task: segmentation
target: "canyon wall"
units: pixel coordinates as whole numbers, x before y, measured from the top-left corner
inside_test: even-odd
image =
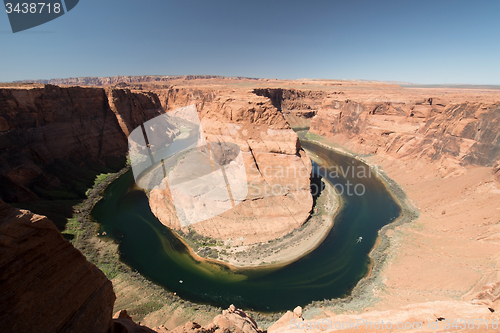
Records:
[[[311,124],[311,132],[326,137],[330,137],[354,150],[374,154],[381,154],[403,159],[426,159],[438,164],[443,177],[465,173],[464,167],[468,165],[493,166],[500,155],[500,105],[468,103],[452,104],[443,103],[430,99],[417,103],[358,103],[350,101],[326,101]]]
[[[299,128],[309,128],[311,120],[317,113],[321,106],[321,102],[326,96],[331,95],[344,94],[340,91],[336,91],[328,93],[321,90],[304,90],[280,88],[259,88],[253,90],[253,93],[259,96],[263,96],[269,98],[275,107],[282,112],[291,126]]]
[[[110,156],[125,156],[128,149],[127,137],[133,130],[146,121],[168,111],[187,105],[195,104],[208,142],[233,142],[239,145],[243,155],[249,186],[249,195],[244,202],[226,214],[195,225],[194,230],[200,234],[236,243],[252,243],[280,237],[301,226],[307,219],[312,207],[312,197],[309,190],[311,167],[310,162],[301,148],[297,137],[282,115],[267,98],[257,96],[249,91],[233,93],[225,90],[202,87],[187,88],[161,87],[148,91],[108,88],[62,87],[47,85],[40,88],[24,89],[0,89],[0,176],[1,180],[0,197],[9,202],[37,200],[40,193],[62,190],[78,172],[78,168],[97,163],[105,164]],[[150,194],[152,210],[165,225],[175,229],[180,227],[167,191],[154,191]],[[75,172],[64,178],[56,172],[46,171],[58,161],[72,161]]]
[[[0,200],[0,284],[0,326],[4,332],[87,332],[91,333],[110,332],[113,327],[112,314],[115,297],[111,283],[99,269],[87,261],[85,257],[67,241],[63,237],[52,222],[45,217],[27,211],[15,209]]]
[[[347,148],[360,153],[385,155],[400,159],[426,159],[439,166],[442,177],[463,174],[466,165],[475,165],[493,167],[500,155],[500,104],[493,99],[478,100],[461,98],[451,94],[444,94],[438,91],[435,96],[423,97],[421,93],[414,96],[405,91],[398,91],[392,96],[374,98],[365,96],[362,91],[350,92],[346,94],[342,91],[301,91],[294,89],[255,89],[254,93],[267,97],[284,112],[287,119],[291,123],[301,118],[309,120],[311,132],[330,139]],[[499,172],[496,168],[492,172]]]
[[[130,131],[145,121],[164,112],[156,95],[152,93],[134,93],[129,90],[73,87],[63,88],[46,84],[43,88],[25,89],[0,89],[0,184],[0,197],[9,202],[17,202],[37,199],[37,195],[32,190],[33,186],[45,189],[58,189],[61,181],[56,176],[44,170],[58,160],[72,161],[77,165],[82,162],[105,163],[108,156],[125,156],[128,149],[127,136]]]

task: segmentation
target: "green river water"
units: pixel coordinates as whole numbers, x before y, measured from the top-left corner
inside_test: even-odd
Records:
[[[312,301],[346,296],[368,272],[370,260],[368,255],[376,242],[378,230],[398,217],[401,210],[379,178],[367,171],[369,167],[359,161],[307,141],[301,145],[320,158],[319,164],[313,163],[315,170],[340,191],[344,189],[342,209],[335,218],[335,223],[325,240],[312,252],[292,263],[282,267],[274,267],[232,270],[222,264],[199,262],[192,258],[184,244],[167,228],[161,224],[151,212],[146,194],[135,186],[131,170],[113,182],[103,193],[103,199],[98,202],[92,212],[92,217],[101,224],[101,230],[119,243],[120,259],[147,278],[186,299],[196,302],[205,303],[226,308],[233,303],[239,308],[267,312],[291,309],[298,305],[304,306]],[[338,172],[325,174],[325,167]],[[354,184],[356,188],[358,196],[354,192]]]

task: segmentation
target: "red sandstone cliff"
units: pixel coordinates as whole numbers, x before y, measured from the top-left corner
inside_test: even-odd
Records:
[[[106,156],[125,156],[128,150],[127,137],[130,130],[147,120],[162,113],[161,105],[156,95],[151,93],[134,93],[129,90],[73,87],[63,88],[47,85],[42,88],[26,89],[0,89],[0,197],[9,202],[15,202],[36,199],[36,195],[29,189],[34,185],[45,188],[57,188],[59,183],[57,176],[47,175],[44,168],[53,164],[55,160],[70,160],[75,162],[92,161],[104,163]]]
[[[500,126],[500,104],[465,103],[455,104],[429,98],[425,101],[410,103],[360,103],[349,101],[328,101],[318,113],[311,123],[311,131],[322,136],[343,136],[350,141],[351,146],[357,146],[370,153],[376,153],[380,149],[385,153],[402,158],[408,157],[415,158],[427,158],[434,161],[439,161],[444,157],[457,164],[492,165],[500,153],[500,146],[498,130]]]
[[[115,299],[112,284],[99,269],[87,261],[85,257],[67,241],[62,236],[53,223],[45,217],[26,211],[15,209],[0,200],[0,325],[2,332],[83,332],[94,333],[111,331],[113,324],[111,317]]]
[[[283,110],[290,123],[302,118],[303,124],[309,123],[311,132],[330,139],[357,152],[390,156],[395,158],[411,160],[424,158],[439,165],[442,176],[463,173],[465,165],[493,166],[500,155],[500,139],[498,129],[500,125],[500,98],[496,92],[466,90],[462,91],[430,90],[408,90],[387,85],[360,84],[351,88],[342,86],[347,83],[339,83],[338,88],[333,89],[309,90],[285,89],[278,88],[255,89],[253,93],[268,97],[278,108]]]

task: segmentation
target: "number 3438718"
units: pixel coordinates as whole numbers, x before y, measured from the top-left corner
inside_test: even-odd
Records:
[[[58,14],[61,10],[61,3],[50,4],[52,3],[18,3],[14,5],[11,3],[5,3],[7,14],[16,13],[29,14],[40,14],[45,11],[47,13],[54,13]]]

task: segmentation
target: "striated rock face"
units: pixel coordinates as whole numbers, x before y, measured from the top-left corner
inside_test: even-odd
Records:
[[[266,97],[270,99],[275,107],[282,112],[289,123],[293,127],[310,127],[311,118],[315,116],[319,108],[320,109],[322,100],[328,96],[327,92],[319,90],[302,90],[294,89],[272,88],[261,88],[252,90],[256,95]],[[343,94],[343,92],[336,91],[329,93],[332,95]]]
[[[471,302],[474,304],[479,304],[488,306],[491,309],[498,310],[498,306],[500,298],[500,281],[495,283],[490,283],[483,286],[481,291],[475,295]]]
[[[121,129],[127,138],[131,131],[144,122],[164,112],[162,108],[159,100],[156,94],[149,92],[132,92],[128,90],[107,88],[106,91],[109,106],[117,119]]]
[[[310,190],[311,163],[301,148],[297,135],[290,128],[283,116],[271,103],[268,99],[251,94],[221,94],[203,99],[199,94],[193,103],[198,105],[199,114],[204,132],[208,142],[232,142],[237,144],[241,150],[247,175],[248,193],[246,199],[234,208],[220,215],[192,225],[192,229],[202,235],[220,239],[231,244],[248,244],[265,241],[280,237],[301,226],[307,219],[312,207],[312,197]],[[182,229],[171,202],[169,190],[154,189],[150,194],[150,204],[153,212],[162,223],[173,229]],[[176,100],[182,99],[176,96]]]
[[[9,203],[35,199],[36,195],[30,189],[34,182],[40,187],[57,185],[57,180],[46,176],[43,169],[51,165],[56,159],[71,160],[76,162],[93,160],[98,162],[107,156],[125,156],[128,147],[127,136],[130,130],[138,126],[144,121],[162,113],[161,105],[156,95],[151,93],[133,93],[128,90],[72,87],[63,88],[47,85],[42,88],[28,89],[0,89],[0,196]]]
[[[465,165],[493,166],[500,155],[500,139],[498,131],[500,124],[500,104],[464,103],[456,104],[431,98],[422,101],[404,102],[355,102],[348,100],[343,101],[325,98],[320,109],[311,122],[311,132],[325,137],[329,137],[353,150],[369,153],[373,153],[406,159],[424,158],[430,161],[439,163],[441,176],[463,174]]]
[[[498,93],[466,90],[458,91],[427,90],[427,92],[386,85],[360,84],[354,87],[347,87],[343,82],[336,91],[325,88],[319,91],[268,88],[264,89],[255,89],[254,93],[268,98],[282,109],[290,123],[296,122],[301,118],[304,126],[310,120],[310,132],[328,138],[354,151],[372,154],[386,155],[400,159],[419,159],[423,158],[440,165],[440,172],[443,177],[464,172],[464,166],[468,165],[493,166],[500,155],[500,135],[497,130],[500,125],[500,108]],[[425,97],[424,92],[430,95]]]
[[[4,332],[85,332],[94,333],[111,331],[113,324],[112,313],[115,296],[111,283],[99,269],[87,261],[85,257],[67,241],[63,237],[51,221],[44,217],[13,208],[0,200],[0,326]]]
[[[313,112],[318,109],[321,104],[321,101],[328,95],[325,91],[315,90],[299,90],[295,89],[269,88],[262,88],[260,89],[254,89],[252,92],[259,96],[263,96],[269,98],[277,109],[285,113],[296,112]]]

